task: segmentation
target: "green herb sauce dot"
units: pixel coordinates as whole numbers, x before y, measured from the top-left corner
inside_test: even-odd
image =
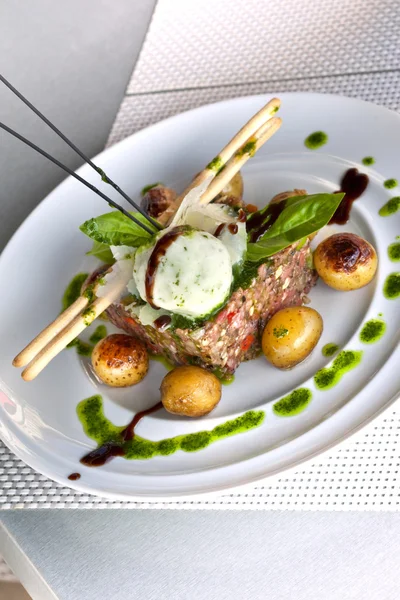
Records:
[[[385,188],[390,189],[397,187],[398,183],[398,181],[397,180],[393,178],[388,178],[390,179],[385,180],[383,185],[384,185]]]
[[[393,243],[389,245],[388,250],[388,255],[389,259],[393,262],[399,262],[400,260],[400,243]]]
[[[360,342],[367,344],[371,344],[376,342],[381,339],[384,334],[386,330],[386,325],[384,321],[380,319],[372,319],[365,323],[360,333]]]
[[[362,159],[362,163],[366,166],[369,166],[374,164],[375,163],[375,159],[371,156],[367,156]]]
[[[294,390],[288,395],[281,399],[273,405],[273,412],[280,416],[287,417],[296,415],[303,411],[310,402],[312,398],[312,394],[310,390],[306,388],[300,388],[295,390]]]
[[[396,213],[400,208],[400,196],[398,196],[390,199],[387,203],[383,205],[379,211],[379,215],[384,217],[389,216]]]
[[[333,343],[327,343],[327,344],[323,346],[322,351],[323,356],[327,357],[331,357],[336,354],[339,350],[339,346],[337,344]]]
[[[396,272],[389,275],[386,279],[383,290],[385,297],[390,300],[398,298],[400,295],[400,272]]]
[[[311,150],[314,150],[319,148],[326,144],[328,140],[328,136],[325,132],[321,131],[316,131],[308,136],[305,140],[304,142],[305,146]]]

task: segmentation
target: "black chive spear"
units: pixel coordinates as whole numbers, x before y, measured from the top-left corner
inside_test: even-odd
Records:
[[[106,195],[93,185],[81,177],[71,169],[62,163],[42,149],[17,132],[0,122],[0,128],[4,130],[24,143],[49,160],[62,169],[109,203],[112,206],[118,210],[135,223],[151,235],[155,234],[153,230],[136,218],[117,203]]]
[[[3,76],[0,73],[0,81],[3,83],[41,119],[88,164],[100,175],[103,181],[110,185],[121,195],[156,228],[160,230],[162,227],[158,222],[154,220],[117,185],[114,181],[110,179],[102,169],[96,165],[70,140],[49,120],[26,98]],[[21,135],[18,139],[27,142]],[[36,146],[29,144],[33,149],[37,150]],[[6,129],[10,134],[15,135],[11,131]],[[62,168],[61,164],[56,162],[56,164]],[[41,153],[51,160],[48,155]],[[15,136],[18,137],[19,133]]]

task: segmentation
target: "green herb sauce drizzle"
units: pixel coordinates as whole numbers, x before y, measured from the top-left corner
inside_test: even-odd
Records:
[[[68,285],[64,293],[62,300],[62,311],[66,310],[70,306],[77,300],[81,293],[81,289],[84,282],[85,282],[89,275],[88,273],[80,273],[75,275]]]
[[[311,150],[314,150],[319,148],[326,144],[328,140],[328,136],[325,132],[321,131],[316,131],[308,136],[305,140],[304,142],[305,146]]]
[[[310,390],[306,388],[300,388],[294,390],[288,395],[281,399],[273,405],[273,412],[279,416],[286,417],[297,415],[305,409],[312,399],[312,394]]]
[[[371,344],[377,342],[385,334],[386,330],[386,323],[381,319],[371,319],[365,323],[360,333],[360,342],[367,344]]]
[[[362,351],[342,350],[335,359],[331,367],[323,368],[316,373],[314,377],[314,381],[317,388],[321,390],[326,390],[330,389],[336,385],[346,373],[352,370],[360,364],[363,352]]]
[[[251,410],[236,418],[217,426],[211,430],[207,430],[157,441],[148,440],[135,434],[134,439],[124,442],[121,437],[121,432],[126,428],[116,426],[104,416],[102,396],[95,395],[80,402],[77,407],[77,414],[87,436],[96,441],[99,446],[109,443],[120,444],[124,458],[138,460],[149,459],[156,456],[165,456],[173,454],[179,450],[186,452],[194,452],[202,449],[217,441],[240,433],[244,433],[261,425],[266,417],[264,411],[257,411]]]
[[[103,325],[99,325],[90,337],[89,340],[92,344],[96,345],[96,344],[107,336],[107,330],[105,326]]]

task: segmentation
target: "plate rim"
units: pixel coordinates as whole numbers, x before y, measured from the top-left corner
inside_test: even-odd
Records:
[[[86,485],[78,481],[72,482],[65,478],[52,474],[45,468],[35,466],[37,455],[28,456],[9,440],[5,441],[0,427],[0,438],[7,447],[21,460],[37,472],[62,485],[80,492],[114,500],[149,502],[161,502],[176,501],[180,498],[186,499],[213,496],[227,490],[236,490],[296,469],[301,465],[310,462],[317,456],[323,455],[339,444],[364,428],[392,405],[400,396],[400,390],[372,413],[345,433],[337,436],[328,445],[322,442],[318,445],[324,449],[315,450],[285,467],[279,467],[275,470],[259,476],[253,475],[242,483],[230,485],[229,483],[220,485],[208,483],[206,490],[191,492],[169,492],[168,496],[152,495],[119,491],[115,493],[101,490],[96,486]],[[137,131],[113,145],[106,148],[92,159],[95,162],[119,152],[135,138],[145,135],[165,123],[180,119],[184,115],[188,116],[203,111],[212,106],[240,103],[244,101],[251,102],[272,96],[264,93],[226,99],[202,105],[173,115]],[[47,204],[62,186],[68,185],[72,176],[68,176],[59,184],[30,212],[11,237],[0,256],[0,267],[7,262],[8,256],[23,235],[30,219],[37,213],[45,209]],[[285,92],[276,94],[282,97],[322,97],[349,101],[357,106],[361,103],[396,116],[400,120],[400,114],[387,108],[367,101],[336,94],[324,94],[312,92]],[[88,170],[85,163],[75,171],[79,174],[83,170]],[[392,359],[396,352],[397,345],[393,350],[386,364]],[[360,395],[363,389],[350,398],[353,399]],[[317,429],[322,423],[318,423],[312,430]],[[216,472],[223,466],[212,469]],[[343,410],[345,405],[335,412]]]

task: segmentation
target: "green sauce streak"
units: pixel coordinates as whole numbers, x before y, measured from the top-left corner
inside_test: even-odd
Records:
[[[319,148],[326,144],[328,140],[328,135],[325,133],[321,131],[316,131],[308,136],[305,140],[304,142],[305,146],[311,150],[314,150]]]
[[[95,318],[95,310],[91,307],[90,306],[84,310],[82,314],[83,319],[86,326],[88,326],[92,323]]]
[[[322,348],[322,352],[323,356],[327,357],[331,357],[336,354],[339,350],[339,346],[337,344],[333,343],[328,343]]]
[[[369,166],[374,164],[375,163],[375,159],[371,156],[367,156],[362,159],[362,163],[366,166]]]
[[[289,333],[288,329],[287,329],[282,326],[278,327],[280,328],[275,328],[273,329],[273,333],[274,337],[279,338],[277,339],[284,337]]]
[[[377,342],[383,336],[386,331],[386,324],[383,320],[379,319],[372,319],[365,323],[360,333],[360,341],[366,344],[371,344]]]
[[[400,272],[396,272],[391,274],[387,277],[385,282],[383,291],[386,298],[391,300],[400,297]]]
[[[206,168],[210,170],[214,171],[218,174],[223,168],[225,166],[220,156],[216,156],[207,166]]]
[[[255,154],[257,147],[257,142],[254,138],[253,140],[250,140],[247,142],[238,150],[236,155],[239,157],[243,156],[243,155],[247,154],[251,157]]]
[[[312,394],[310,390],[306,388],[300,388],[291,392],[291,393],[280,400],[273,405],[273,412],[278,415],[284,417],[288,417],[296,415],[303,411],[310,402],[312,398]]]
[[[82,356],[89,357],[91,356],[93,350],[93,346],[79,339],[80,338],[76,338],[70,342],[66,347],[69,348],[75,347],[78,354]]]
[[[385,180],[383,186],[388,189],[392,189],[398,186],[398,182],[396,179],[392,178]]]
[[[317,388],[321,390],[327,390],[332,388],[340,381],[344,374],[352,370],[360,364],[363,352],[359,351],[343,350],[335,359],[331,367],[322,369],[315,374],[314,381]]]
[[[78,273],[71,281],[68,285],[64,293],[62,300],[62,310],[64,311],[76,301],[80,295],[82,286],[88,277],[88,273]],[[77,338],[76,338],[67,345],[67,348],[75,347],[78,354],[87,357],[91,356],[93,346]]]
[[[386,330],[386,323],[380,319],[371,319],[366,322],[360,332],[360,339],[363,344],[373,344],[379,340],[384,334]]]
[[[157,183],[150,184],[143,187],[141,191],[141,196],[143,196],[150,190],[157,186],[159,186],[164,185],[160,182],[155,182]]]
[[[383,205],[379,211],[379,215],[384,217],[389,216],[396,213],[400,208],[400,196],[399,196],[391,198],[385,205]]]
[[[86,280],[89,274],[85,273],[79,273],[74,277],[68,285],[64,293],[62,300],[62,311],[66,310],[70,306],[77,300],[81,293],[81,289],[83,284]]]
[[[226,386],[231,384],[235,381],[235,377],[232,373],[232,375],[228,375],[224,372],[222,371],[220,367],[217,367],[212,371],[215,376],[220,380],[221,384]]]
[[[393,262],[399,262],[400,260],[400,243],[393,243],[389,245],[388,250],[388,255],[389,259]]]
[[[168,456],[180,450],[187,452],[195,452],[204,448],[215,442],[240,433],[244,433],[261,425],[266,417],[264,411],[249,411],[238,417],[222,424],[209,431],[203,431],[157,441],[148,440],[137,435],[130,441],[124,442],[120,436],[125,426],[119,427],[114,425],[104,416],[102,396],[96,395],[80,402],[77,407],[77,414],[87,436],[96,441],[99,446],[109,442],[120,444],[124,453],[124,458],[139,460],[149,459],[155,456]]]
[[[92,334],[89,339],[91,343],[95,345],[96,344],[107,336],[107,330],[105,326],[103,325],[99,325]]]

